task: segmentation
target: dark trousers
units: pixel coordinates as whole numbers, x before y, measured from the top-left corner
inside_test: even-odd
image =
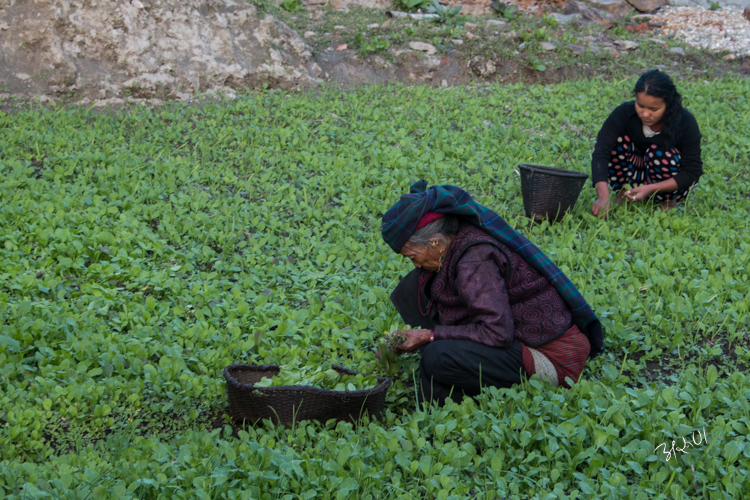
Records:
[[[440,340],[426,345],[421,348],[419,403],[436,401],[441,406],[449,396],[455,401],[459,401],[464,396],[475,396],[481,393],[480,386],[508,387],[521,382],[521,376],[527,376],[522,364],[522,351],[520,342],[516,340],[509,348],[495,348],[467,340]],[[418,297],[421,293],[421,304],[431,303],[424,290],[419,288],[419,272],[415,270],[404,277],[391,295],[391,300],[405,323],[417,328],[431,329],[440,322],[435,306],[424,315],[420,313]]]
[[[422,356],[420,364],[420,386],[418,394],[420,404],[434,401],[441,405],[445,404],[445,399],[450,396],[453,401],[459,401],[464,396],[475,396],[480,394],[482,386],[508,387],[521,382],[521,377],[526,375],[522,362],[522,351],[520,342],[516,340],[509,348],[495,348],[467,340],[440,340],[421,347]]]

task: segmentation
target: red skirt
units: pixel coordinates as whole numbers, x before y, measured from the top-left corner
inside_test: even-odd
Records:
[[[561,385],[570,388],[565,379],[568,377],[575,382],[577,382],[588,358],[591,348],[588,338],[581,332],[577,326],[573,325],[558,338],[535,348],[530,348],[522,344],[522,359],[523,365],[529,376],[540,372],[540,377],[548,379],[554,385]],[[552,372],[556,372],[556,380]]]

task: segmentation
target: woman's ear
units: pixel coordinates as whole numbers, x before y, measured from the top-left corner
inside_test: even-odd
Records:
[[[445,239],[441,234],[430,238],[430,244],[429,242],[430,247],[439,250],[442,254],[447,248]]]

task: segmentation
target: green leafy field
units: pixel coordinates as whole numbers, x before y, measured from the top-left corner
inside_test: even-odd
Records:
[[[258,93],[227,102],[99,112],[86,109],[27,109],[0,118],[0,498],[218,498],[237,499],[516,498],[739,498],[750,489],[749,287],[750,231],[750,80],[678,84],[703,130],[706,173],[684,207],[665,214],[650,206],[621,207],[607,223],[590,215],[594,191],[587,185],[573,214],[559,224],[532,225],[523,216],[517,165],[525,162],[587,170],[594,136],[609,111],[629,96],[632,79],[620,82],[582,81],[557,85],[439,89],[376,86],[346,93],[328,89],[316,94]],[[227,418],[223,367],[234,362],[281,363],[305,358],[310,365],[334,363],[369,374],[380,370],[373,348],[397,317],[387,295],[410,265],[388,249],[379,236],[380,215],[419,178],[462,186],[523,231],[559,264],[597,311],[606,329],[606,352],[587,366],[582,381],[570,390],[554,389],[534,379],[512,390],[489,390],[479,398],[424,412],[416,411],[413,382],[414,358],[406,360],[390,392],[383,422],[363,420],[360,425],[303,422],[287,429],[265,424],[237,429]],[[682,446],[704,428],[707,441],[667,456],[659,444]]]

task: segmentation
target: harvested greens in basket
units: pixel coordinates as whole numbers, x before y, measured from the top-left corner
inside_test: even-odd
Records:
[[[304,386],[310,386],[322,389],[338,391],[349,391],[373,389],[379,384],[376,376],[359,374],[355,375],[341,374],[329,366],[322,366],[314,367],[281,365],[278,374],[271,378],[265,377],[259,382],[255,383],[254,387]]]

